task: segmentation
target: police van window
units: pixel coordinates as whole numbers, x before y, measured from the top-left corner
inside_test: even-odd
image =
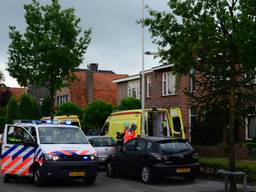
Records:
[[[12,126],[8,128],[7,137],[7,144],[22,144],[23,142],[25,130],[20,127],[16,126]]]
[[[31,127],[29,132],[33,137],[35,140],[36,142],[37,140],[36,130],[35,127]]]
[[[40,143],[43,144],[88,144],[88,142],[81,129],[72,127],[41,127],[38,129],[39,133]]]

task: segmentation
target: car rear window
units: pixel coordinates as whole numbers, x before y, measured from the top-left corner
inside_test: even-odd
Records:
[[[89,140],[92,144],[94,147],[104,147],[115,146],[116,143],[115,142],[113,138],[109,137],[110,138],[106,137],[108,138],[97,138],[89,139]]]
[[[166,140],[158,142],[160,146],[161,151],[165,153],[175,153],[188,151],[192,150],[192,149],[191,145],[187,142],[183,141],[177,141]]]

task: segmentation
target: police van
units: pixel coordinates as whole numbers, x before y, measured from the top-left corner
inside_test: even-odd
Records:
[[[8,182],[12,176],[32,176],[35,184],[39,186],[44,184],[47,179],[54,178],[59,178],[82,179],[87,184],[93,184],[96,179],[98,168],[98,158],[95,149],[91,146],[86,137],[80,128],[75,126],[67,125],[41,124],[25,123],[16,123],[14,124],[6,125],[4,130],[1,161],[1,170],[4,175],[4,182]]]

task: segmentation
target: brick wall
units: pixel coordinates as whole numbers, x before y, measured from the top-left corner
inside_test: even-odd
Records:
[[[116,106],[118,102],[117,99],[117,85],[113,83],[113,80],[116,79],[120,78],[127,77],[127,75],[122,75],[110,73],[95,73],[93,74],[94,82],[94,100],[101,100],[112,104],[115,106]]]
[[[70,100],[77,105],[81,107],[85,107],[87,104],[86,86],[86,72],[84,71],[79,71],[75,73],[78,79],[73,82],[69,88],[70,90]]]

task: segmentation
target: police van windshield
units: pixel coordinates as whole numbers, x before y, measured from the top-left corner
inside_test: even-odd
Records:
[[[81,130],[82,129],[71,127],[39,127],[39,133],[40,143],[43,144],[89,144],[89,143],[84,135]]]

